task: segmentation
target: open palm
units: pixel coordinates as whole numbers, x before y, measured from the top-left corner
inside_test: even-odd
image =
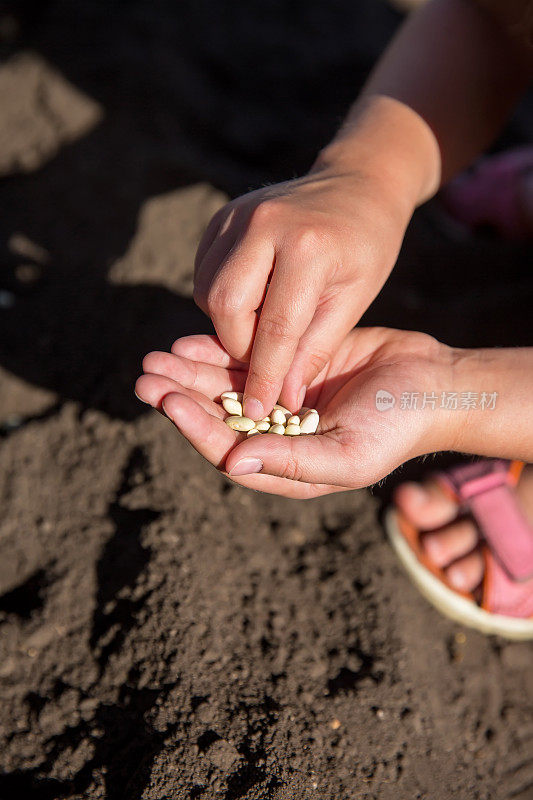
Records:
[[[238,483],[254,489],[295,498],[308,498],[336,491],[367,486],[379,480],[407,459],[436,449],[435,413],[430,410],[405,411],[397,404],[385,412],[376,408],[376,392],[384,389],[396,398],[403,392],[431,392],[440,386],[448,348],[423,334],[377,328],[355,329],[346,337],[334,356],[308,389],[304,404],[320,411],[320,424],[316,435],[296,437],[265,435],[245,438],[222,422],[226,414],[218,402],[221,392],[231,389],[242,392],[246,381],[248,365],[231,358],[216,337],[201,335],[185,337],[175,342],[170,353],[152,351],[143,361],[144,374],[136,382],[136,395],[167,416],[200,454]],[[238,474],[245,466],[262,463],[261,471],[253,474]]]

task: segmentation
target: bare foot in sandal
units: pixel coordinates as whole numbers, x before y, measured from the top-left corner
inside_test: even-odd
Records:
[[[524,468],[516,485],[519,464],[498,460],[479,462],[453,469],[423,483],[405,483],[398,488],[395,495],[397,530],[411,549],[406,562],[399,552],[400,558],[421,589],[436,606],[456,619],[485,631],[520,638],[533,637],[533,464]],[[471,606],[463,605],[468,615],[461,615],[461,602],[466,600]],[[412,555],[417,559],[418,568],[412,560]]]

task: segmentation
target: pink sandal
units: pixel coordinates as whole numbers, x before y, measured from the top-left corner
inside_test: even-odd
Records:
[[[440,196],[445,207],[451,216],[471,228],[487,225],[494,227],[502,236],[511,239],[521,239],[533,236],[531,220],[526,219],[520,181],[528,173],[533,171],[533,146],[528,145],[481,159],[473,169],[462,174],[443,189]]]
[[[443,613],[458,622],[488,634],[498,634],[510,639],[533,639],[533,528],[527,521],[518,503],[514,490],[523,467],[523,462],[494,459],[459,466],[434,476],[445,492],[459,504],[459,512],[469,512],[479,527],[485,565],[484,577],[479,604],[472,593],[461,592],[451,587],[443,571],[433,563],[421,546],[420,533],[396,508],[389,509],[385,518],[385,525],[392,544],[405,569],[419,589],[432,604]]]

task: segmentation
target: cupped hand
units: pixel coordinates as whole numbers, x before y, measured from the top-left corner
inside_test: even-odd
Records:
[[[367,486],[381,479],[406,460],[445,447],[453,447],[453,431],[448,417],[433,407],[405,409],[400,401],[402,393],[429,394],[450,386],[451,349],[423,334],[375,328],[353,330],[308,388],[304,405],[317,408],[320,414],[320,425],[316,435],[293,437],[265,434],[247,438],[231,429],[222,421],[226,415],[218,401],[222,392],[230,389],[242,391],[246,383],[248,365],[230,356],[217,338],[202,335],[185,337],[174,342],[171,353],[152,352],[143,361],[144,374],[136,381],[136,393],[139,398],[165,414],[201,455],[239,484],[255,489],[295,498],[307,498],[342,490]],[[375,399],[381,389],[396,399],[386,410]]]
[[[324,369],[343,340],[379,292],[394,265],[412,208],[386,176],[369,175],[355,169],[345,170],[329,166],[314,169],[308,176],[256,190],[229,203],[214,216],[199,246],[195,264],[194,299],[211,318],[223,347],[239,362],[250,362],[244,388],[245,414],[260,420],[278,399],[293,411],[302,405],[301,396]]]

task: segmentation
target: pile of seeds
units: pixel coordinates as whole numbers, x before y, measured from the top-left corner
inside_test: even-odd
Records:
[[[319,420],[319,413],[314,409],[303,408],[295,415],[281,405],[276,404],[268,416],[257,422],[243,415],[242,404],[243,397],[242,393],[233,391],[222,392],[221,399],[222,405],[229,415],[225,420],[226,424],[235,431],[246,433],[248,437],[262,433],[272,433],[280,435],[295,436],[303,434],[314,434],[318,428]]]

